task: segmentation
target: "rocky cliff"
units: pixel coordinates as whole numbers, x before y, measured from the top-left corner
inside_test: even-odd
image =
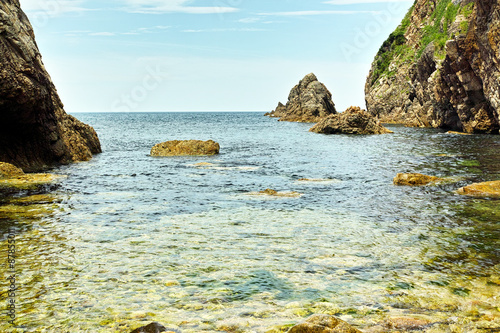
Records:
[[[66,114],[50,77],[44,67],[35,40],[33,30],[27,17],[21,9],[19,0],[1,0],[0,5],[0,161],[12,163],[26,171],[37,171],[48,167],[52,165],[69,163],[75,161],[89,160],[93,154],[101,152],[100,144],[96,132],[89,126],[82,123],[72,116]]]
[[[392,33],[379,50],[368,77],[365,89],[367,109],[383,122],[391,122],[402,123],[409,126],[437,127],[472,133],[499,133],[500,123],[500,6],[499,0],[416,0],[414,4],[400,26]]]
[[[331,114],[336,114],[335,106],[332,100],[332,96],[330,92],[323,83],[319,82],[316,76],[312,72],[303,78],[290,92],[286,106],[280,102],[275,110],[265,115],[275,117],[279,117],[281,121],[308,122],[317,122],[321,119]]]

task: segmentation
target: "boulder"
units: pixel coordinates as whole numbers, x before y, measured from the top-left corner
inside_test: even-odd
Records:
[[[459,189],[457,192],[460,194],[464,195],[482,197],[500,197],[500,181],[491,181],[489,182],[477,183],[469,185]]]
[[[98,137],[93,128],[81,122],[66,113],[52,81],[44,66],[40,53],[36,44],[33,29],[25,13],[21,10],[19,0],[2,0],[0,6],[0,161],[11,163],[21,168],[26,172],[34,172],[42,170],[54,165],[89,160],[93,154],[100,153],[101,149]]]
[[[290,92],[286,105],[279,103],[276,109],[265,115],[272,117],[278,117],[280,121],[305,122],[318,122],[320,119],[336,112],[335,106],[332,100],[332,95],[323,83],[320,83],[314,74],[310,73],[303,78]]]
[[[153,322],[145,326],[140,327],[132,331],[131,333],[154,333],[169,332],[173,332],[169,330],[162,325],[156,322]]]
[[[311,132],[326,134],[380,134],[393,133],[391,131],[381,125],[375,117],[358,107],[349,107],[347,110],[341,113],[330,115],[322,120],[310,129]]]
[[[291,328],[287,333],[361,333],[361,331],[353,327],[346,322],[332,316],[324,314],[317,314],[310,317],[303,323],[297,325]]]
[[[425,175],[417,173],[398,173],[396,177],[393,180],[394,185],[413,186],[418,186],[427,185],[434,182],[442,180],[442,179],[438,177]]]
[[[194,140],[186,140],[182,141],[178,140],[174,140],[156,144],[151,150],[150,156],[155,156],[206,156],[219,154],[220,148],[219,144],[211,140],[206,141]]]
[[[8,163],[0,162],[0,179],[8,179],[17,177],[25,175],[24,174],[24,172],[19,168],[13,165]]]

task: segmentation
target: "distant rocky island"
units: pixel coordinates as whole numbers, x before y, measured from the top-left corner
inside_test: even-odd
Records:
[[[335,106],[332,100],[332,95],[323,83],[319,82],[314,73],[308,74],[295,86],[291,90],[288,98],[288,102],[284,105],[280,102],[274,111],[265,114],[268,116],[279,118],[280,121],[305,122],[310,123],[314,123],[331,114],[337,114]]]
[[[11,163],[27,172],[39,171],[55,165],[91,159],[92,155],[101,152],[101,146],[97,135],[93,128],[79,121],[74,117],[66,113],[53,83],[42,62],[40,53],[36,44],[33,30],[25,13],[21,10],[19,0],[3,0],[0,4],[0,155],[0,161]]]
[[[309,131],[322,134],[359,134],[363,135],[372,134],[384,134],[392,132],[381,125],[375,117],[359,107],[352,106],[342,113],[337,113],[334,103],[332,99],[332,95],[323,83],[319,82],[315,74],[309,73],[295,86],[292,89],[289,95],[288,101],[285,106],[280,102],[275,110],[264,115],[266,116],[279,118],[279,121],[304,122],[309,123],[317,123]]]
[[[484,133],[499,134],[500,121],[500,3],[496,0],[437,0],[433,1],[416,0],[401,24],[383,44],[375,58],[365,86],[367,110],[383,122],[400,123],[409,126],[442,128],[471,133]]]

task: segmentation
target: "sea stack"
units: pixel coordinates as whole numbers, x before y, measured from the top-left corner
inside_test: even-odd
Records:
[[[452,0],[416,0],[400,26],[389,36],[380,49],[373,63],[365,88],[367,110],[384,122],[402,123],[408,126],[435,127],[470,133],[486,133],[499,134],[500,121],[500,3],[496,0]]]
[[[291,91],[288,98],[288,102],[284,105],[280,102],[275,110],[265,115],[279,118],[280,121],[304,122],[310,123],[314,123],[331,114],[337,114],[335,106],[332,100],[332,96],[330,92],[323,83],[319,82],[316,76],[312,72],[303,78]]]
[[[91,159],[92,155],[101,152],[100,142],[94,129],[66,113],[53,83],[42,62],[41,56],[35,41],[33,29],[25,13],[21,10],[19,0],[3,0],[0,4],[0,155],[0,161],[11,163],[27,172],[39,171],[55,165]]]

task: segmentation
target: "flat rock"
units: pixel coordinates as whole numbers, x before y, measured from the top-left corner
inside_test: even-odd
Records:
[[[345,112],[330,115],[323,119],[309,130],[312,132],[326,134],[380,134],[393,133],[391,131],[381,125],[375,117],[358,107],[354,107],[350,106]]]
[[[194,140],[172,140],[174,141],[169,141],[158,144],[153,147],[150,154],[152,156],[206,156],[219,154],[220,148],[219,144],[211,140],[206,141]]]
[[[286,105],[279,103],[276,109],[269,113],[264,114],[267,116],[280,118],[279,121],[304,122],[317,122],[321,119],[331,114],[336,114],[335,106],[332,100],[332,96],[330,92],[323,83],[319,82],[316,76],[312,72],[303,78],[290,92]]]
[[[446,132],[446,134],[455,135],[471,135],[473,134],[463,132],[453,131],[450,131]]]
[[[0,179],[0,188],[5,188],[21,190],[26,190],[35,189],[41,186],[53,183],[62,178],[67,177],[62,175],[48,174],[25,174],[23,175],[6,179]]]
[[[500,197],[500,181],[489,181],[491,182],[476,183],[460,188],[457,192],[463,195],[483,197]]]
[[[427,185],[434,182],[440,181],[443,179],[438,177],[425,175],[417,173],[398,173],[396,177],[393,180],[394,185],[411,186],[420,186]]]
[[[337,318],[329,315],[323,314],[317,314],[310,317],[303,323],[297,325],[291,328],[287,333],[361,333],[361,331],[353,327],[348,323]]]

